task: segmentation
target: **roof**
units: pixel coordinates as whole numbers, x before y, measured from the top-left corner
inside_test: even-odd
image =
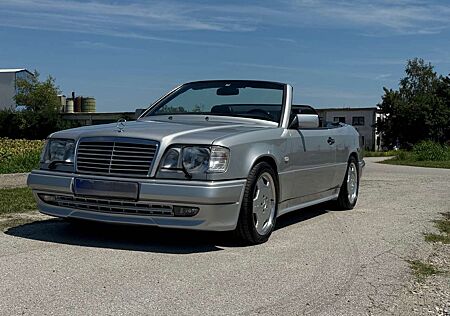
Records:
[[[31,72],[24,68],[16,68],[14,69],[0,69],[0,73],[15,73],[25,71],[31,74],[32,74]]]

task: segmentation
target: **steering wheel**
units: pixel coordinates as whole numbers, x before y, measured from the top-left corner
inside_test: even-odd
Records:
[[[274,117],[269,113],[261,109],[253,109],[249,111],[248,110],[247,114],[251,114],[256,116],[259,117],[265,118],[273,121],[274,119]]]

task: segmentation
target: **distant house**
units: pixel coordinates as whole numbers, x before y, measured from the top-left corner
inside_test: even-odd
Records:
[[[26,78],[34,75],[26,69],[0,69],[0,110],[7,109],[13,109],[17,106],[14,98],[17,92],[16,81],[18,79]]]
[[[317,111],[324,121],[337,122],[342,122],[354,126],[356,130],[360,133],[363,148],[367,150],[380,150],[381,142],[380,135],[377,134],[375,124],[379,115],[376,107],[366,107],[362,108],[317,108]]]

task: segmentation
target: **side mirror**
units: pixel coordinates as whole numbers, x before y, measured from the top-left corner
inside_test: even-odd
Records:
[[[292,122],[289,127],[294,129],[309,128],[318,128],[319,126],[319,116],[316,114],[297,114],[294,118]]]

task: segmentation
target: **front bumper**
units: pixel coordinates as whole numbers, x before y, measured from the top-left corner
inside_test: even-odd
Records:
[[[89,175],[80,175],[40,170],[33,170],[28,177],[27,183],[32,190],[37,201],[39,210],[43,213],[48,215],[65,218],[72,218],[114,223],[145,225],[164,227],[219,231],[232,230],[236,227],[246,180],[212,181],[159,180],[153,179],[129,179]],[[39,195],[45,194],[59,197],[69,200],[83,200],[83,197],[77,197],[74,193],[74,182],[77,177],[85,179],[113,181],[126,181],[138,183],[139,187],[138,203],[143,202],[168,207],[179,206],[199,208],[199,212],[193,217],[182,217],[134,214],[113,212],[106,207],[77,207],[72,204],[62,203],[58,205],[44,201]],[[133,203],[112,198],[99,197],[98,201],[113,203],[122,203],[122,209]],[[88,200],[92,202],[92,197]]]

